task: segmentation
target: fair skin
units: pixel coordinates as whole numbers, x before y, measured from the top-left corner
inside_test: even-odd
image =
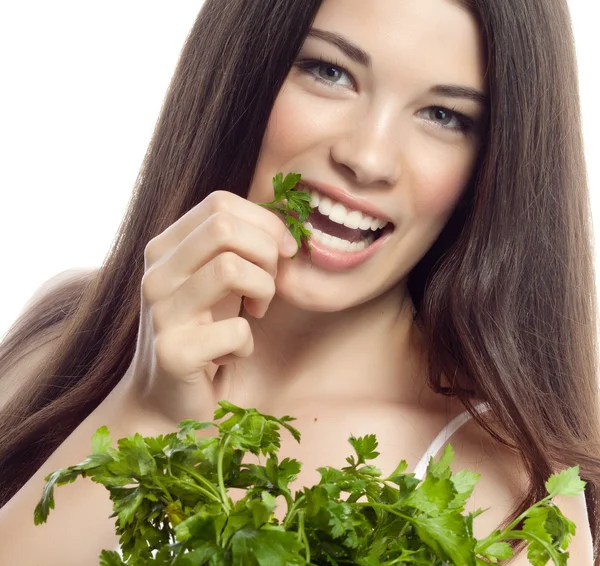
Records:
[[[380,443],[377,465],[387,474],[404,458],[411,470],[443,425],[464,409],[459,403],[432,392],[425,382],[426,349],[414,323],[405,278],[441,232],[471,176],[480,140],[478,133],[458,130],[455,115],[434,110],[439,107],[453,109],[477,122],[485,108],[474,100],[431,91],[437,85],[455,85],[485,93],[482,47],[476,22],[458,3],[450,0],[324,0],[312,29],[338,34],[370,55],[370,66],[361,64],[321,37],[308,37],[275,103],[264,138],[248,201],[226,192],[215,193],[187,213],[147,246],[140,330],[134,360],[118,386],[0,512],[0,531],[10,534],[0,550],[1,563],[64,565],[93,564],[100,549],[116,546],[110,503],[103,489],[86,480],[59,488],[48,524],[32,529],[30,511],[39,499],[45,474],[87,457],[91,433],[106,423],[115,438],[138,431],[148,435],[173,429],[180,418],[210,419],[218,398],[276,415],[292,414],[303,438],[300,445],[284,434],[280,455],[297,458],[305,465],[292,489],[317,482],[319,465],[343,466],[350,451],[348,436],[375,433]],[[278,171],[302,173],[303,178],[325,182],[386,211],[395,227],[390,239],[369,261],[352,270],[336,271],[313,265],[303,253],[291,260],[295,248],[285,249],[286,228],[278,217],[253,203],[272,200],[272,178]],[[466,509],[492,508],[475,521],[475,536],[483,537],[504,520],[526,485],[521,460],[470,422],[451,439],[456,455],[454,470],[467,468],[483,475]],[[591,564],[591,542],[583,498],[567,498],[557,503],[579,528],[571,546],[572,564]],[[337,71],[329,65],[306,67],[306,59],[334,59]],[[35,535],[39,550],[25,543]],[[77,532],[94,533],[94,538],[73,536]],[[242,295],[246,312],[237,317]],[[314,80],[316,75],[334,86]],[[529,564],[523,556],[515,564]]]

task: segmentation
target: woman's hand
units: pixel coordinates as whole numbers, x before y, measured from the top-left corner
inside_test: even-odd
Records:
[[[257,319],[264,316],[275,293],[275,280],[279,258],[289,258],[298,251],[297,244],[282,221],[271,212],[233,193],[217,190],[147,244],[145,251],[145,271],[141,286],[141,311],[137,346],[131,368],[130,383],[140,408],[149,409],[176,424],[185,417],[211,421],[217,401],[212,382],[218,366],[253,354],[254,344],[248,321],[240,316],[229,316],[220,320],[215,316],[216,304],[235,298],[237,315],[243,296],[245,310]]]

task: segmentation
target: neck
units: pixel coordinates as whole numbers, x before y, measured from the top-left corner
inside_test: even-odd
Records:
[[[251,356],[220,367],[214,381],[219,397],[243,406],[268,411],[270,407],[329,399],[333,402],[351,402],[420,403],[434,395],[426,386],[423,369],[423,353],[418,333],[412,317],[412,303],[407,295],[396,288],[372,301],[340,312],[309,312],[295,308],[279,296],[275,296],[265,317],[261,319],[254,319],[244,312],[243,316],[249,321],[254,339],[254,352]]]

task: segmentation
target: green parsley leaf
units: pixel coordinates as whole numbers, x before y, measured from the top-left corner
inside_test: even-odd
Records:
[[[501,560],[505,560],[513,556],[513,552],[511,546],[506,542],[497,542],[489,546],[486,551],[486,558],[496,561]]]
[[[569,496],[576,496],[582,494],[587,483],[579,479],[579,466],[576,466],[569,469],[564,470],[557,474],[552,475],[547,481],[545,485],[550,497],[554,497],[558,495]]]
[[[308,192],[295,190],[301,179],[301,174],[289,173],[283,179],[283,175],[280,171],[273,179],[274,195],[274,200],[268,203],[257,203],[259,205],[284,215],[285,221],[288,228],[300,248],[305,244],[310,256],[311,248],[309,244],[309,240],[311,232],[302,225],[309,217],[313,210],[311,203],[311,198]]]

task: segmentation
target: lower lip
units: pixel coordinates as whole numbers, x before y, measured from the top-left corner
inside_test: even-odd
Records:
[[[333,271],[344,271],[353,269],[363,264],[376,254],[386,243],[391,236],[393,229],[382,235],[368,247],[360,251],[346,252],[332,249],[324,246],[310,239],[311,254],[310,257],[305,243],[302,248],[302,253],[310,260],[312,257],[312,263],[317,267]]]

